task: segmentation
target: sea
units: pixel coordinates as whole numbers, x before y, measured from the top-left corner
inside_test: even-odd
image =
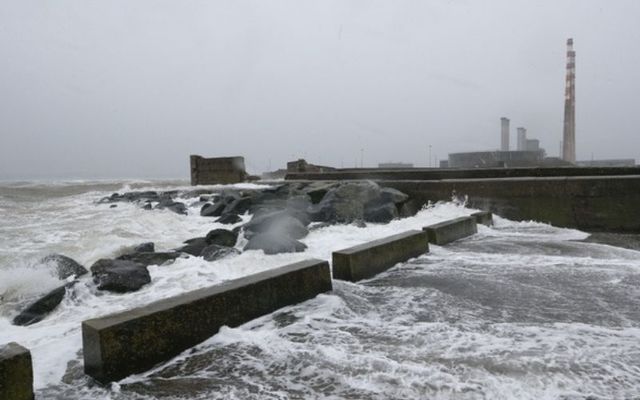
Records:
[[[333,291],[232,328],[226,327],[206,341],[149,371],[103,387],[83,374],[81,322],[308,258],[331,259],[332,251],[478,211],[456,201],[430,204],[413,216],[383,224],[317,226],[302,240],[309,248],[303,253],[268,255],[254,250],[210,263],[199,257],[180,258],[170,265],[149,267],[152,282],[135,293],[121,294],[98,291],[87,274],[68,292],[63,301],[45,320],[27,327],[12,326],[11,320],[29,303],[61,284],[49,266],[39,261],[52,252],[69,256],[88,268],[98,259],[114,257],[143,242],[154,242],[158,251],[174,249],[187,239],[202,236],[214,228],[230,228],[199,215],[198,196],[183,199],[190,215],[179,215],[167,210],[143,210],[137,204],[119,203],[114,209],[98,200],[115,192],[142,190],[191,190],[187,181],[112,180],[108,181],[0,182],[0,344],[16,341],[32,352],[36,399],[529,399],[640,399],[640,251],[588,241],[590,234],[534,221],[512,221],[494,215],[494,227],[479,226],[477,234],[445,246],[431,245],[429,253],[396,266],[368,280],[355,283],[335,281]],[[231,187],[250,189],[265,185],[243,184]],[[237,245],[240,249],[247,241],[241,237]]]

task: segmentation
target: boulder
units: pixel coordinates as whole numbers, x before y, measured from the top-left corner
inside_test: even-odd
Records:
[[[226,205],[224,202],[221,201],[214,204],[208,203],[202,206],[200,213],[201,216],[210,217],[214,216],[217,217],[221,216],[224,209],[225,209]]]
[[[365,205],[379,198],[381,193],[380,187],[376,183],[369,181],[355,182],[343,183],[336,187],[329,190],[318,204],[312,207],[311,217],[314,221],[338,223],[349,223],[364,218],[364,213]]]
[[[156,208],[161,209],[167,209],[174,212],[175,213],[183,215],[187,215],[188,214],[186,205],[184,203],[180,202],[171,202],[169,203],[165,203],[162,205],[159,204]]]
[[[146,242],[138,245],[134,247],[133,251],[137,253],[142,253],[142,252],[146,253],[155,251],[155,246],[153,242]]]
[[[204,248],[202,252],[201,251],[201,256],[207,261],[213,261],[224,258],[229,256],[241,254],[238,250],[232,247],[221,246],[219,245],[213,244]]]
[[[409,199],[408,195],[396,189],[392,188],[382,188],[380,196],[383,202],[391,202],[395,204],[401,204],[405,202]]]
[[[127,260],[132,261],[145,266],[154,265],[165,265],[173,262],[176,258],[180,257],[181,253],[176,251],[170,252],[136,252],[128,254],[123,255],[117,258],[119,260]]]
[[[226,214],[235,214],[239,215],[244,213],[249,210],[253,202],[253,198],[248,196],[246,197],[241,197],[234,200],[225,207],[223,213]]]
[[[244,250],[263,250],[265,254],[274,254],[285,253],[300,252],[304,251],[307,247],[305,244],[298,241],[287,236],[268,233],[262,233],[256,235],[251,238],[244,248]]]
[[[151,279],[146,266],[129,260],[120,260],[102,259],[97,261],[90,268],[92,273],[94,282],[96,283],[99,290],[104,290],[121,293],[136,291],[146,284],[150,283]]]
[[[223,224],[234,224],[242,221],[241,217],[235,214],[224,214],[219,218],[214,221]]]
[[[74,260],[66,256],[58,254],[51,254],[43,258],[40,262],[46,264],[55,265],[56,270],[58,278],[62,280],[74,275],[78,277],[87,273],[88,271],[84,267]]]
[[[245,232],[245,237],[250,237],[255,234],[268,232],[275,235],[283,235],[295,239],[299,239],[305,237],[309,231],[299,220],[289,215],[285,212],[277,212],[262,217],[250,222],[244,226]]]
[[[207,233],[205,238],[206,244],[210,245],[214,244],[222,246],[231,247],[235,246],[237,239],[238,234],[232,231],[224,229],[215,229]]]
[[[67,287],[71,287],[74,283],[73,281],[72,283],[58,287],[45,295],[30,305],[13,319],[12,323],[15,325],[24,326],[30,325],[38,322],[45,318],[46,316],[58,306],[63,299],[65,295]]]
[[[210,244],[205,240],[207,239],[200,237],[202,238],[195,238],[185,241],[186,245],[179,248],[174,251],[177,252],[181,252],[189,254],[195,256],[200,256],[202,250]]]
[[[375,207],[368,207],[365,209],[364,216],[365,221],[369,222],[382,223],[387,223],[394,219],[398,217],[398,212],[397,208],[395,204],[391,202]]]

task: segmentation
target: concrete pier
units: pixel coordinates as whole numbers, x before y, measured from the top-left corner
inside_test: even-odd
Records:
[[[33,386],[32,358],[29,350],[15,342],[11,342],[0,347],[0,399],[5,400],[30,400],[34,399]]]
[[[492,226],[493,224],[493,216],[491,212],[487,211],[480,211],[474,213],[470,215],[471,217],[475,218],[477,224],[480,224],[488,226]]]
[[[217,333],[222,326],[235,327],[285,306],[291,305],[313,298],[318,294],[332,290],[332,285],[328,261],[310,259],[189,293],[153,303],[148,306],[82,322],[84,363],[85,373],[103,383],[119,380],[129,375],[145,371],[157,364],[168,360],[185,350],[198,344]]]
[[[454,241],[477,233],[476,219],[473,217],[462,217],[431,225],[422,229],[427,233],[429,242],[438,245],[443,245]]]
[[[429,251],[427,236],[425,232],[412,230],[338,251],[332,253],[333,278],[355,282],[362,279],[369,278],[392,267],[398,263],[421,255]]]

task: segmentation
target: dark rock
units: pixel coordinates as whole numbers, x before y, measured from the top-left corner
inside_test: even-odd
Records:
[[[184,242],[188,244],[175,250],[178,252],[183,252],[195,256],[200,256],[203,249],[209,245],[205,238],[194,238]]]
[[[134,247],[133,251],[137,253],[144,252],[154,252],[155,250],[155,246],[153,242],[145,242]]]
[[[205,240],[208,245],[216,244],[217,245],[231,247],[235,246],[237,239],[237,234],[232,231],[224,229],[215,229],[207,233]]]
[[[224,214],[219,218],[214,222],[216,222],[224,224],[234,224],[242,221],[242,218],[235,214]]]
[[[74,275],[78,277],[88,273],[87,269],[74,260],[66,256],[58,254],[52,254],[45,257],[41,260],[41,263],[51,264],[55,265],[56,270],[58,278],[62,280]]]
[[[112,204],[108,207],[111,208],[116,208],[117,206],[117,204]]]
[[[207,261],[213,261],[233,255],[237,255],[241,253],[236,249],[232,247],[221,246],[214,244],[210,245],[203,249],[201,256]]]
[[[263,250],[265,254],[274,254],[285,253],[300,252],[304,251],[307,247],[305,244],[298,241],[287,236],[268,233],[261,233],[252,237],[244,248],[244,250]]]
[[[223,212],[225,214],[235,214],[239,215],[244,213],[249,210],[254,200],[250,197],[242,197],[232,201],[231,203],[226,206]]]
[[[308,233],[307,228],[297,219],[289,215],[285,212],[278,212],[266,215],[255,219],[244,225],[245,232],[245,236],[249,238],[255,234],[268,232],[277,235],[282,235],[290,237],[294,239],[299,239],[305,237]]]
[[[92,273],[94,282],[96,283],[99,290],[105,290],[120,293],[130,292],[138,290],[146,284],[150,283],[151,279],[148,270],[144,265],[128,260],[122,260],[100,259],[90,267]]]
[[[142,208],[145,210],[152,210],[152,206],[151,203],[146,203]]]
[[[222,215],[222,213],[227,205],[222,201],[220,201],[214,204],[209,203],[202,206],[200,213],[201,216],[210,217],[214,217],[212,216],[218,217]]]
[[[320,202],[320,203],[312,207],[311,218],[315,221],[321,221],[337,223],[349,223],[364,218],[364,213],[365,205],[379,198],[381,192],[380,188],[376,183],[369,181],[355,182],[344,183],[328,191]]]
[[[399,216],[403,218],[414,216],[418,211],[420,211],[424,203],[418,201],[414,199],[410,199],[399,206]]]
[[[382,223],[387,223],[394,219],[398,217],[398,211],[394,203],[390,202],[380,206],[374,207],[367,207],[365,210],[364,217],[365,221],[371,222]]]
[[[171,201],[164,201],[164,199],[155,207],[158,209],[167,209],[181,215],[186,215],[188,214],[186,205],[184,203]]]
[[[65,295],[67,287],[71,287],[73,283],[56,288],[44,296],[30,305],[13,319],[12,323],[15,325],[24,326],[30,325],[38,322],[45,318],[46,316],[58,306],[63,299]]]
[[[313,183],[310,187],[306,188],[305,192],[309,197],[312,204],[318,204],[323,198],[329,190],[335,186],[335,184],[317,183]]]
[[[400,204],[405,202],[409,199],[408,195],[396,189],[392,188],[382,188],[380,196],[383,202],[392,202],[395,204]]]
[[[127,260],[135,262],[145,266],[154,265],[164,265],[174,260],[180,256],[180,252],[175,251],[173,252],[137,252],[129,254],[123,255],[117,258],[119,260]]]

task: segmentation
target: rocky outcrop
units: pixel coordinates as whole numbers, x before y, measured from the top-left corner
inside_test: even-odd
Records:
[[[265,254],[271,255],[272,254],[300,252],[304,251],[307,247],[304,243],[298,241],[287,236],[269,233],[260,233],[252,237],[248,242],[244,248],[244,250],[263,250]]]
[[[58,279],[62,280],[74,275],[77,277],[84,275],[88,272],[84,267],[74,260],[69,257],[63,255],[57,254],[48,255],[41,260],[41,263],[55,266],[56,271]]]
[[[219,245],[213,244],[206,247],[202,250],[201,255],[206,261],[213,261],[232,256],[240,254],[238,250],[232,247],[221,246]]]
[[[146,284],[150,283],[151,279],[146,266],[129,260],[122,260],[100,259],[90,267],[94,282],[99,290],[105,290],[120,293],[136,291]]]
[[[222,246],[231,247],[235,246],[237,239],[237,233],[224,229],[214,229],[207,234],[205,238],[206,244],[210,245],[214,244]]]
[[[65,295],[67,287],[71,287],[74,283],[74,282],[58,287],[31,304],[16,316],[12,321],[13,325],[26,326],[36,323],[42,320],[60,304]]]
[[[121,260],[126,260],[135,262],[144,266],[155,265],[165,265],[169,264],[175,260],[176,258],[180,257],[181,253],[176,251],[168,252],[136,252],[120,256],[116,259]]]

